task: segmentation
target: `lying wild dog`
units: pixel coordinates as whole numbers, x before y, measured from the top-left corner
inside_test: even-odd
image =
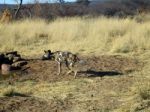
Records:
[[[21,56],[16,52],[18,51],[11,51],[13,52],[0,53],[0,63],[3,64],[11,64],[18,61],[22,60]]]
[[[14,63],[15,62],[22,60],[21,55],[20,57],[20,53],[19,55],[17,51],[13,51],[11,52],[6,52],[5,54],[5,58],[8,58],[10,62]]]
[[[63,64],[64,62],[66,66],[69,70],[67,74],[72,73],[70,72],[74,72],[74,77],[75,79],[78,71],[75,67],[75,65],[78,61],[79,63],[79,59],[76,54],[72,54],[71,52],[65,52],[61,51],[51,52],[51,50],[46,50],[48,51],[44,51],[45,53],[42,58],[42,60],[53,60],[57,61],[58,65],[58,75],[60,75],[61,71],[62,62]]]

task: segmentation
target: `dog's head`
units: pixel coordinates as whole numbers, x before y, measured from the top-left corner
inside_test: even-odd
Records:
[[[42,60],[51,60],[53,57],[53,52],[52,54],[51,50],[44,50],[44,55],[42,56]]]

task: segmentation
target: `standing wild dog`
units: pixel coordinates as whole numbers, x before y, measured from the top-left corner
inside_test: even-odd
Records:
[[[78,72],[76,68],[75,70],[75,65],[78,61],[79,63],[79,57],[78,59],[77,55],[73,54],[70,52],[65,52],[61,51],[51,52],[51,50],[46,50],[48,51],[44,51],[45,53],[42,58],[42,60],[53,60],[57,61],[58,65],[58,75],[60,75],[61,71],[62,62],[63,64],[64,62],[66,66],[69,70],[67,74],[72,73],[70,72],[74,72],[74,78],[76,78],[77,72]]]

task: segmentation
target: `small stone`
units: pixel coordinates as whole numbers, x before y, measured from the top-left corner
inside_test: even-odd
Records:
[[[1,66],[1,70],[2,74],[9,74],[11,70],[11,65],[7,64],[2,64]]]

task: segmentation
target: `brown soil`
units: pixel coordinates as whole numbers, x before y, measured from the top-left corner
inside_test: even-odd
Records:
[[[123,87],[128,89],[128,86],[130,86],[130,79],[125,78],[121,76],[123,75],[124,76],[129,73],[139,69],[141,64],[136,61],[136,60],[120,56],[101,56],[97,57],[83,57],[81,58],[85,61],[84,65],[83,65],[78,68],[82,69],[79,73],[77,77],[77,79],[82,78],[90,78],[103,77],[102,81],[99,83],[102,86],[108,87],[108,89],[113,88],[117,90],[115,91],[123,91]],[[0,98],[0,112],[13,112],[17,110],[17,112],[30,112],[28,111],[35,112],[67,112],[65,111],[70,112],[70,108],[73,107],[73,106],[75,102],[71,102],[72,100],[68,98],[67,100],[55,100],[43,101],[40,99],[29,97],[14,96],[12,97],[6,97]],[[63,81],[76,80],[73,78],[73,74],[68,75],[66,74],[67,70],[66,67],[63,67],[64,70],[61,72],[63,72],[59,77],[57,74],[57,63],[53,61],[32,60],[30,60],[26,66],[25,67],[25,71],[20,73],[22,74],[12,78],[4,80],[10,82],[10,79],[11,79],[11,82],[16,81],[24,81],[28,80],[43,81],[52,82]],[[119,75],[121,77],[118,79],[114,79],[118,82],[122,82],[118,86],[117,83],[112,81],[109,79],[105,80],[105,77],[114,77]],[[92,101],[88,101],[86,102],[77,102],[86,105],[97,105],[96,101],[90,102]],[[88,89],[92,89],[92,87],[87,87],[87,91]],[[107,102],[108,102],[108,100],[104,98],[103,100]],[[116,102],[117,106],[119,102]],[[110,104],[107,105],[110,106]],[[109,84],[112,83],[111,85]]]
[[[98,77],[109,76],[122,75],[133,71],[138,70],[140,64],[137,61],[137,60],[127,58],[120,56],[100,56],[98,57],[82,57],[83,62],[84,60],[83,64],[79,65],[79,70],[80,70],[77,76],[77,78],[92,77]],[[58,77],[57,73],[57,69],[58,67],[57,63],[58,62],[46,60],[48,61],[36,60],[37,59],[33,60],[28,61],[28,62],[27,66],[23,67],[24,71],[18,72],[19,75],[16,77],[14,78],[13,76],[13,80],[23,81],[26,80],[45,81],[52,82],[68,80],[73,80],[73,73],[68,75],[65,73],[67,73],[67,69],[64,64],[64,66],[62,66],[62,72]]]

